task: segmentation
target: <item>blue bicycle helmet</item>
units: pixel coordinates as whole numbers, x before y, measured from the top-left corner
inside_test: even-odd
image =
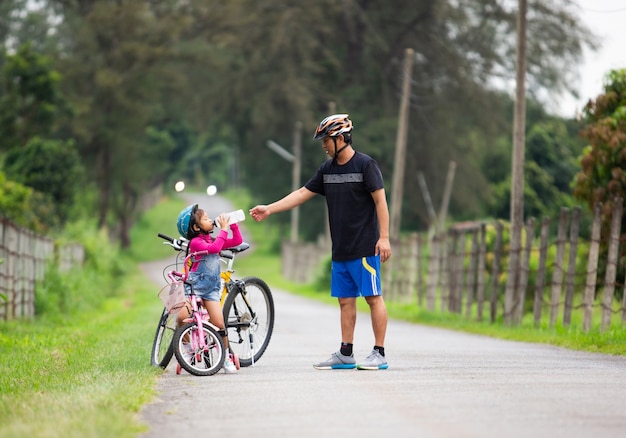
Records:
[[[189,239],[189,229],[192,215],[193,216],[198,208],[198,204],[193,204],[188,206],[180,212],[177,221],[177,226],[179,234],[184,238]]]

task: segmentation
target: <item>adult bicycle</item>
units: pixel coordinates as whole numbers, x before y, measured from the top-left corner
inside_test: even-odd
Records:
[[[222,306],[225,324],[229,341],[230,352],[239,359],[239,365],[243,367],[253,366],[261,357],[267,349],[272,335],[275,316],[274,302],[270,288],[261,278],[250,276],[239,279],[233,278],[235,256],[251,247],[246,242],[235,247],[220,251],[220,259],[225,266],[221,271],[222,291],[220,302]],[[157,328],[153,344],[151,361],[154,366],[167,367],[174,353],[172,342],[176,328],[176,315],[171,315],[164,308]],[[180,261],[182,256],[188,252],[188,240],[181,238],[175,239],[160,233],[159,237],[165,240],[164,244],[168,244],[179,253],[175,263],[177,267],[182,263],[184,268],[184,261]]]

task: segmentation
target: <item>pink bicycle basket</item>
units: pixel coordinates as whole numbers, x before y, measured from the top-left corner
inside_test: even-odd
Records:
[[[170,313],[175,313],[184,306],[187,300],[185,294],[185,290],[183,282],[174,282],[169,284],[162,288],[158,295],[158,296],[163,303],[169,314]]]

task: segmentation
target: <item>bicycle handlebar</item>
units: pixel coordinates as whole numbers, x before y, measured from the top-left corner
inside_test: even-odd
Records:
[[[173,238],[162,233],[158,233],[158,237],[159,237],[167,241],[162,243],[168,245],[178,251],[187,250],[189,244],[188,240],[182,237],[178,239]],[[232,259],[235,253],[239,253],[249,249],[250,245],[246,242],[242,242],[241,244],[234,247],[229,248],[225,248],[220,252],[220,256],[225,258]],[[197,253],[196,255],[201,255]]]
[[[170,246],[177,251],[186,250],[188,246],[189,242],[188,240],[181,237],[180,239],[176,239],[161,233],[158,233],[158,237],[159,237],[167,241],[162,243]]]
[[[200,257],[209,253],[207,252],[209,251],[203,250],[187,254],[183,263],[183,272],[170,271],[168,275],[172,281],[176,281],[175,277],[185,282],[189,273],[188,268],[190,265],[189,261],[193,257]],[[232,269],[232,265],[235,257],[235,254],[240,253],[250,248],[249,244],[243,241],[242,243],[234,247],[222,249],[219,254],[220,258],[229,260],[227,263],[227,269]],[[157,236],[167,241],[162,243],[170,246],[177,251],[187,251],[190,241],[182,237],[176,239],[159,232]]]

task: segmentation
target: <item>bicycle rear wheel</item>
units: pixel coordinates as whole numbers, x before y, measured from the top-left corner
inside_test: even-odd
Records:
[[[245,277],[230,287],[228,295],[224,303],[223,312],[227,330],[230,349],[238,355],[241,367],[245,367],[255,364],[261,357],[267,348],[272,335],[275,315],[274,304],[270,288],[264,281],[256,277]]]
[[[174,353],[172,345],[172,341],[176,327],[176,314],[169,314],[165,308],[164,308],[156,330],[151,353],[151,362],[152,366],[157,366],[162,368],[166,368],[170,362]]]
[[[182,326],[175,332],[173,341],[174,353],[181,367],[191,374],[198,376],[209,376],[218,372],[223,366],[225,358],[225,351],[221,337],[213,327],[204,323],[202,325],[202,330],[198,330],[196,322],[191,322]],[[199,346],[200,335],[204,338],[204,347]]]

